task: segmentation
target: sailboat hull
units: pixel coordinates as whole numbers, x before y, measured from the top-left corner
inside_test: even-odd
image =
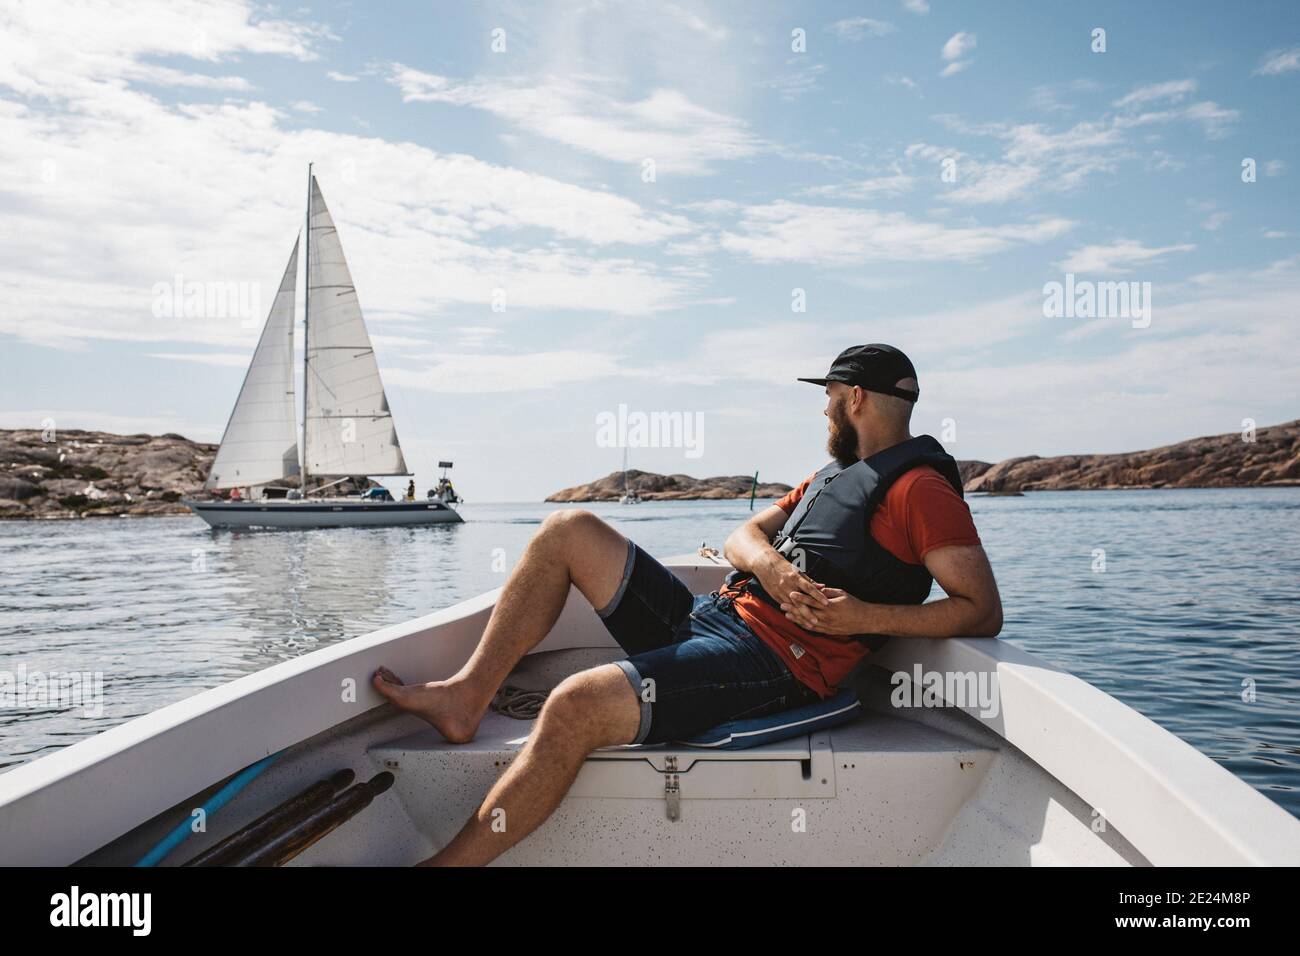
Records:
[[[458,523],[464,521],[456,510],[439,501],[391,502],[362,502],[353,500],[326,499],[298,501],[257,501],[241,502],[185,500],[184,504],[213,528],[292,528],[401,526]]]

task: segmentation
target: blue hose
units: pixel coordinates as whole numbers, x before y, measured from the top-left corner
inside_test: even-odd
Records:
[[[227,804],[253,780],[282,755],[281,751],[264,758],[242,770],[206,802],[202,806],[205,819],[218,811]],[[134,867],[154,867],[193,833],[192,827],[193,813],[183,820],[136,863]]]

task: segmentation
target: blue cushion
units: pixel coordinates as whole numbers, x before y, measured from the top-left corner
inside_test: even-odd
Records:
[[[731,721],[675,743],[698,747],[728,750],[746,749],[832,727],[854,719],[861,713],[861,703],[852,690],[843,690],[830,698],[765,716]]]

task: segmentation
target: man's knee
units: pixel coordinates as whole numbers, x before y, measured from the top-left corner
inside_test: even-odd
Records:
[[[534,541],[554,562],[561,563],[569,570],[573,581],[595,607],[601,607],[612,597],[619,585],[628,551],[628,542],[619,532],[592,512],[582,509],[565,509],[548,515]]]
[[[564,509],[550,513],[543,521],[538,533],[539,537],[546,541],[568,543],[579,541],[585,536],[591,535],[608,526],[595,514],[584,509]]]
[[[577,728],[603,718],[611,702],[610,688],[607,683],[596,678],[591,669],[573,674],[563,680],[549,693],[540,717],[545,721],[563,727]]]
[[[571,675],[554,688],[548,697],[538,721],[538,732],[552,738],[561,738],[590,750],[603,746],[631,742],[636,737],[640,715],[639,702],[622,669],[610,663]]]

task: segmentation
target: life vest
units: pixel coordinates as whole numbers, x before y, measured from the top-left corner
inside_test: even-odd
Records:
[[[773,541],[774,548],[814,581],[843,590],[864,602],[886,604],[921,604],[928,596],[934,581],[925,566],[900,561],[870,535],[870,520],[894,482],[911,469],[928,464],[945,477],[960,497],[964,492],[957,463],[935,438],[922,434],[846,466],[833,461],[816,473],[796,507]],[[748,590],[771,604],[780,604],[766,593],[756,578],[747,572],[733,571],[727,578],[727,585]],[[874,650],[887,639],[879,635],[858,635]]]

